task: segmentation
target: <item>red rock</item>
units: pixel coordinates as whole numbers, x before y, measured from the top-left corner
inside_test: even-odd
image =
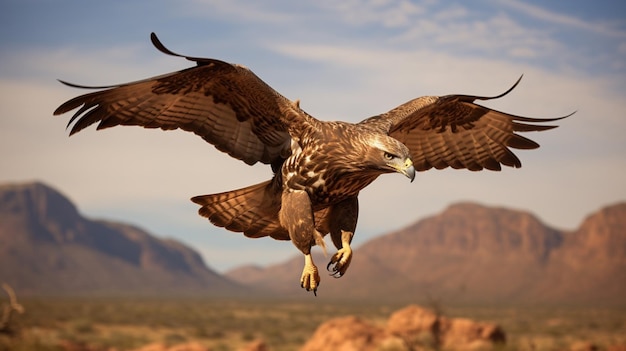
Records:
[[[370,324],[357,317],[351,316],[333,319],[320,325],[314,334],[302,348],[301,351],[326,351],[330,350],[339,351],[375,351],[384,339],[390,337],[383,329]]]
[[[432,311],[415,305],[411,305],[392,314],[387,325],[387,333],[403,338],[408,345],[459,350],[466,350],[487,349],[498,343],[503,343],[507,340],[504,331],[498,326],[492,323],[480,322],[459,318],[448,318],[438,315]]]
[[[317,330],[311,338],[300,351],[323,351],[327,350],[342,351],[372,351],[384,349],[404,351],[413,350],[438,349],[463,350],[487,350],[500,343],[504,343],[506,339],[504,331],[495,324],[483,322],[477,322],[467,319],[456,318],[451,319],[438,315],[432,311],[415,305],[411,305],[392,314],[388,321],[386,328],[375,326],[359,318],[352,316],[333,319],[319,326]]]

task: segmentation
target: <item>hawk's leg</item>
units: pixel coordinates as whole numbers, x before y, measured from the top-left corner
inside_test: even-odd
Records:
[[[338,278],[344,275],[348,268],[351,262],[352,258],[352,250],[350,246],[351,240],[353,236],[353,232],[348,232],[342,231],[341,240],[341,246],[336,253],[332,256],[330,261],[327,266],[327,270],[331,273],[332,276]]]
[[[301,278],[301,287],[306,289],[308,291],[312,290],[316,296],[317,287],[319,286],[320,278],[317,268],[313,261],[311,254],[310,253],[305,255],[305,262],[303,272]]]
[[[302,287],[309,291],[313,291],[315,295],[320,281],[320,276],[311,256],[311,247],[317,244],[325,250],[325,247],[322,234],[315,228],[314,216],[309,196],[305,191],[288,189],[283,192],[282,199],[281,209],[279,213],[279,219],[281,224],[289,233],[290,238],[293,243],[305,256],[305,263],[300,282]]]
[[[352,240],[356,226],[358,217],[358,197],[352,197],[334,205],[331,210],[329,220],[329,227],[332,240],[334,244],[338,249],[337,253],[332,256],[330,261],[327,266],[327,270],[335,277],[338,278],[344,275],[350,265],[353,256],[350,244]]]

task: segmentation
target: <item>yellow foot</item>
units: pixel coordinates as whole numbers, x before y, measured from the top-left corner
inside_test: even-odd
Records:
[[[316,292],[320,282],[320,278],[317,267],[315,265],[310,254],[306,254],[305,257],[305,263],[303,271],[301,278],[301,287],[308,291],[312,291],[316,297]]]
[[[332,276],[338,278],[344,275],[350,265],[352,257],[352,251],[348,243],[343,243],[343,248],[339,249],[337,253],[333,255],[330,261],[327,266],[327,270],[331,273]]]

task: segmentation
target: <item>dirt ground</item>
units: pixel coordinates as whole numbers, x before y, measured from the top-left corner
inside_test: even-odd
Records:
[[[92,350],[131,350],[155,343],[174,345],[193,342],[214,351],[237,350],[257,339],[263,340],[271,351],[298,350],[311,336],[320,324],[332,318],[353,315],[382,326],[394,311],[405,306],[386,303],[328,303],[289,301],[254,301],[214,299],[76,298],[55,298],[51,299],[22,299],[25,313],[12,317],[10,334],[0,334],[0,350]],[[498,350],[571,350],[577,347],[593,346],[598,350],[607,350],[616,345],[626,345],[626,309],[569,307],[438,307],[445,316],[466,318],[497,323],[506,331],[507,343]]]

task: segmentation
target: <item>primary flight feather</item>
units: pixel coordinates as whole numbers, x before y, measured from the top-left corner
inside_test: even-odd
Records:
[[[141,81],[106,87],[88,87],[62,82],[72,87],[100,89],[65,102],[53,112],[56,116],[78,108],[67,124],[73,134],[95,123],[99,129],[122,125],[134,125],[165,130],[182,129],[198,135],[221,151],[250,165],[260,162],[271,165],[274,175],[271,180],[234,191],[193,197],[192,201],[200,205],[199,213],[216,225],[254,238],[266,236],[281,240],[291,240],[304,255],[305,263],[300,283],[306,290],[316,292],[320,281],[319,273],[311,255],[311,246],[324,246],[323,237],[329,233],[338,251],[331,258],[327,267],[336,278],[344,275],[352,259],[351,243],[357,223],[359,192],[383,173],[399,172],[413,181],[416,171],[448,168],[479,170],[500,170],[502,165],[521,168],[521,162],[509,148],[532,149],[540,145],[516,133],[551,129],[557,126],[541,124],[565,118],[540,119],[515,116],[474,104],[476,100],[496,99],[508,94],[519,82],[502,94],[492,97],[457,95],[419,97],[382,114],[364,120],[359,123],[319,121],[301,109],[298,102],[289,100],[267,85],[246,67],[213,59],[182,56],[168,50],[152,32],[151,39],[155,47],[166,54],[185,58],[196,63],[193,67]]]

